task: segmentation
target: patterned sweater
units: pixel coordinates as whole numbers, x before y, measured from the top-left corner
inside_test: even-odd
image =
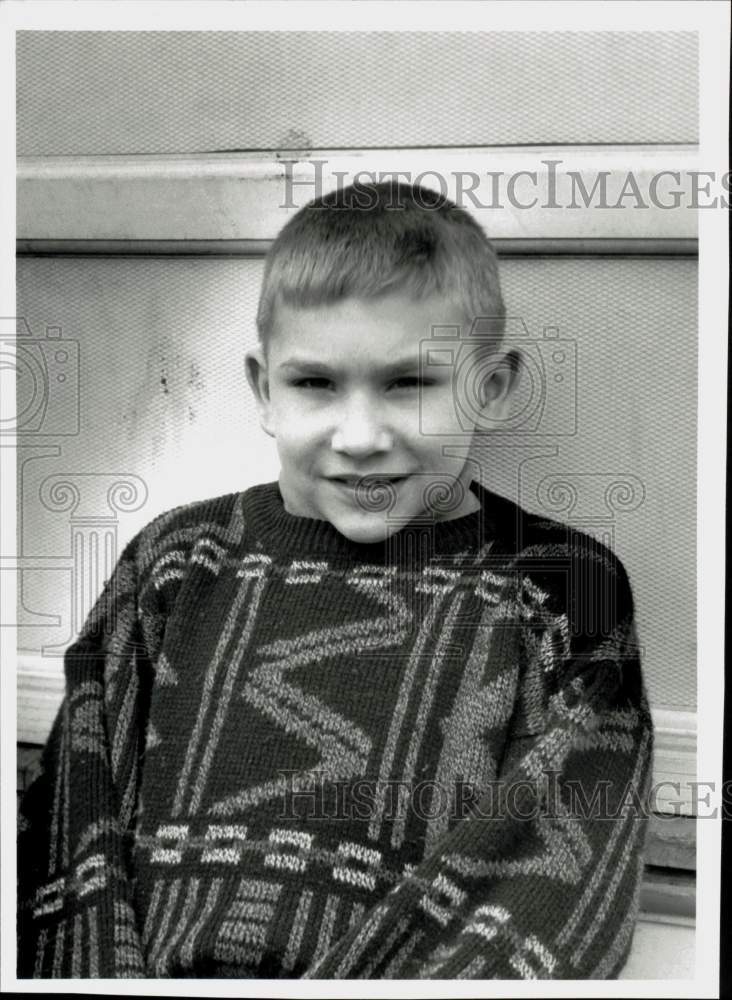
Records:
[[[606,547],[578,530],[535,516],[473,482],[482,509],[454,520],[412,521],[382,543],[354,544],[326,521],[289,514],[275,482],[175,508],[156,517],[128,543],[65,661],[66,694],[43,753],[43,770],[22,801],[19,842],[19,977],[161,977],[582,979],[617,977],[629,953],[638,906],[652,753],[652,728],[638,654],[631,587],[621,561]]]

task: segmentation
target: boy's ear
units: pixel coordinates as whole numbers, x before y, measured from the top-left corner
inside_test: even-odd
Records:
[[[511,394],[519,379],[521,364],[520,354],[516,351],[508,351],[492,369],[485,379],[481,388],[482,393],[483,411],[491,420],[504,421],[510,417]]]
[[[271,424],[271,406],[269,390],[269,379],[267,359],[261,346],[257,346],[246,352],[245,358],[245,370],[247,379],[254,395],[258,411],[260,424],[263,430],[271,437],[275,437]]]

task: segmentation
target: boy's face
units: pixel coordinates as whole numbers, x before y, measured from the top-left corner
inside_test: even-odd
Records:
[[[423,366],[420,382],[420,346],[430,339],[432,327],[458,324],[455,306],[437,297],[416,301],[401,291],[374,300],[347,299],[332,305],[312,308],[279,307],[267,359],[259,346],[247,354],[245,371],[257,401],[262,428],[276,440],[281,466],[279,484],[286,510],[294,515],[327,520],[349,539],[361,543],[382,541],[412,519],[429,511],[430,483],[459,480],[465,495],[459,506],[443,516],[456,518],[480,507],[476,496],[468,489],[472,470],[465,458],[443,455],[445,443],[469,446],[476,424],[463,430],[456,418],[452,366]],[[372,474],[388,478],[397,499],[390,510],[371,510],[348,481]],[[484,411],[500,420],[512,382],[509,373],[497,370],[486,387],[487,404]]]

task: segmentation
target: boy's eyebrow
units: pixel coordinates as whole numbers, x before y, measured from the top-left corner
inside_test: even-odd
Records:
[[[277,365],[279,369],[305,370],[329,375],[334,372],[327,364],[315,360],[302,357],[293,357]],[[377,373],[383,376],[387,376],[406,371],[419,370],[419,357],[408,357],[380,366],[376,369]]]

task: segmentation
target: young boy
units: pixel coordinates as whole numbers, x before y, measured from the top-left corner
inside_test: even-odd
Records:
[[[264,429],[276,442],[282,466],[279,481],[179,507],[155,518],[128,544],[79,637],[66,653],[67,693],[44,752],[44,772],[24,798],[20,847],[19,975],[40,977],[605,978],[617,976],[628,955],[638,904],[653,735],[635,639],[632,590],[619,558],[585,534],[527,512],[482,486],[467,450],[479,420],[506,420],[517,363],[501,342],[504,312],[494,251],[477,223],[445,198],[403,183],[340,189],[307,205],[288,222],[269,252],[258,313],[259,346],[246,356],[246,370]],[[468,362],[478,374],[472,421],[465,422],[466,401],[455,397],[455,368]]]

